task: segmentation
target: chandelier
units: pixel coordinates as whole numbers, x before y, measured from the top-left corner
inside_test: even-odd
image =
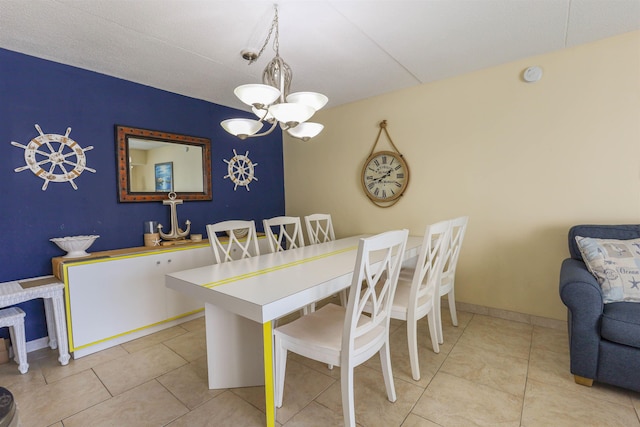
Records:
[[[275,11],[271,27],[262,47],[258,53],[247,51],[242,52],[243,58],[249,61],[249,65],[254,62],[260,57],[267,45],[273,33],[274,36],[273,47],[276,56],[268,63],[263,72],[262,77],[263,84],[247,84],[239,86],[234,90],[234,94],[244,103],[252,107],[253,112],[259,119],[235,118],[222,121],[221,126],[229,133],[243,139],[262,136],[270,134],[278,124],[292,137],[307,141],[320,133],[324,126],[318,123],[307,122],[313,114],[327,103],[328,99],[325,95],[313,92],[303,92],[289,93],[292,77],[292,71],[290,67],[279,55],[279,34],[277,5],[274,5]],[[260,132],[266,125],[266,130]]]

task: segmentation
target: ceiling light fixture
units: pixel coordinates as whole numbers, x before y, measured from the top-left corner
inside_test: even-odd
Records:
[[[254,62],[261,56],[271,37],[274,33],[273,47],[276,53],[274,58],[268,63],[263,72],[262,78],[263,84],[249,84],[238,86],[233,93],[244,103],[252,107],[253,112],[259,120],[240,118],[235,118],[222,121],[221,125],[227,132],[242,139],[267,135],[271,133],[278,124],[293,137],[306,141],[318,135],[324,128],[323,124],[307,122],[313,114],[327,103],[328,99],[325,95],[313,92],[303,92],[289,93],[292,77],[291,67],[279,56],[279,33],[277,5],[274,5],[275,12],[271,27],[262,47],[259,52],[243,51],[241,56],[249,61],[249,65]],[[266,121],[270,126],[266,131],[259,133]]]

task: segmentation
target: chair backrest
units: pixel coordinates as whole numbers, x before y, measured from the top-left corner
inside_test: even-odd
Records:
[[[255,255],[256,256],[260,254],[254,220],[230,220],[207,225],[206,228],[209,241],[217,263],[227,262],[234,259],[231,255],[234,249],[240,249],[240,258],[248,258]],[[228,235],[228,239],[221,240],[217,233],[223,232]]]
[[[439,298],[439,288],[443,265],[449,251],[449,247],[451,228],[451,221],[442,221],[426,227],[416,266],[412,280],[409,298],[408,310],[418,310],[423,304],[427,305],[435,299]]]
[[[330,214],[324,214],[319,213],[313,214],[304,217],[308,238],[309,244],[317,244],[335,240],[335,236],[332,223],[332,219]]]
[[[449,221],[451,225],[451,230],[449,242],[449,252],[444,262],[442,275],[448,278],[454,276],[456,269],[461,247],[465,234],[468,221],[468,216],[463,216],[456,218]]]
[[[264,231],[272,253],[300,247],[304,247],[304,241],[300,219],[299,217],[281,216],[263,220]],[[277,227],[277,232],[274,234],[272,227]]]
[[[344,324],[341,359],[344,363],[351,358],[357,339],[371,332],[371,336],[377,336],[379,340],[383,335],[373,332],[374,329],[388,332],[392,304],[408,236],[408,229],[385,232],[371,237],[361,239],[359,243],[357,257],[349,295]],[[367,345],[360,340],[357,344],[359,348]],[[367,315],[364,311],[365,306],[369,307]]]

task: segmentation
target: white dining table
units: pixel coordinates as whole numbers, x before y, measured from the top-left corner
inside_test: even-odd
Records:
[[[275,426],[275,415],[272,328],[275,320],[310,304],[333,295],[350,286],[355,265],[359,240],[367,235],[360,235],[305,247],[177,272],[166,275],[166,286],[204,302],[205,312],[208,377],[210,389],[243,387],[265,385],[267,427]],[[423,239],[419,236],[409,236],[404,256],[405,261],[417,255]]]

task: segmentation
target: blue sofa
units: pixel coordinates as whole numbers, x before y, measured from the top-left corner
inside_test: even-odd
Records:
[[[568,234],[570,258],[564,260],[561,267],[559,289],[560,297],[568,309],[568,324],[570,355],[570,369],[577,383],[589,386],[595,381],[613,385],[640,392],[640,303],[632,302],[619,302],[604,304],[602,291],[596,279],[587,268],[575,240],[575,236],[624,240],[640,238],[640,225],[578,225],[571,228]]]

